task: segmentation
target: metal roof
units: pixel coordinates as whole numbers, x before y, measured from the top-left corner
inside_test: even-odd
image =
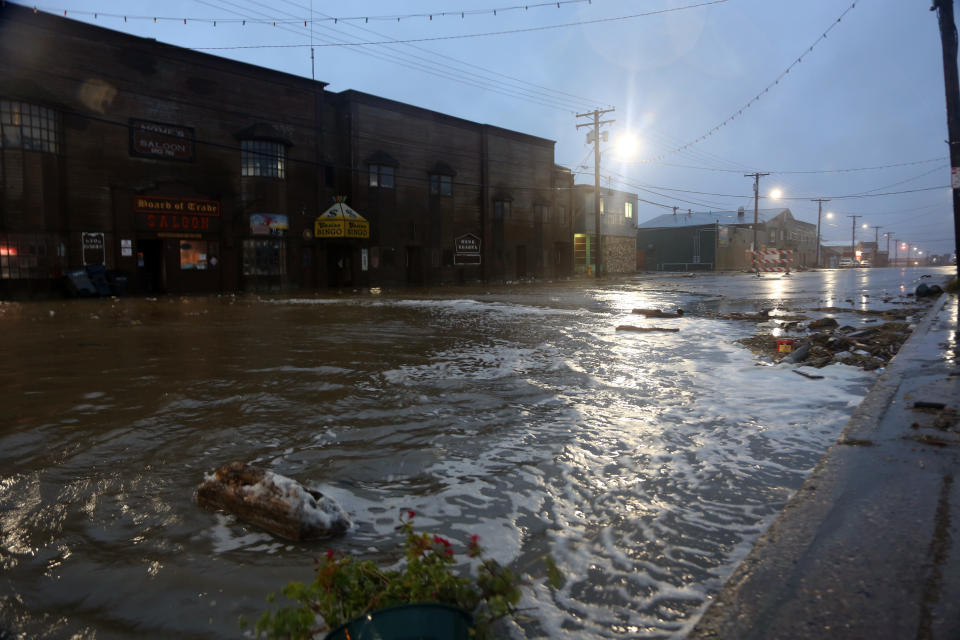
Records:
[[[665,214],[638,224],[638,228],[642,229],[665,228],[675,228],[712,225],[716,223],[723,224],[753,224],[753,210],[745,212],[744,216],[739,217],[737,211],[724,211],[694,212],[690,213],[680,212],[676,214]],[[758,210],[758,221],[763,222],[773,218],[790,209],[784,208]]]

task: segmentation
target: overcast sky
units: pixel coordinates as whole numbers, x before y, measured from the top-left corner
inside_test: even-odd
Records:
[[[639,136],[640,149],[633,161],[619,162],[608,151],[600,167],[610,186],[631,191],[656,204],[639,203],[640,222],[679,207],[699,211],[753,209],[751,171],[770,172],[760,181],[761,207],[788,206],[797,218],[817,223],[816,197],[835,198],[824,206],[824,241],[850,241],[852,215],[862,215],[856,225],[880,225],[879,234],[889,232],[929,253],[954,252],[941,47],[935,12],[929,12],[930,0],[857,0],[790,0],[560,0],[559,6],[532,0],[524,10],[518,0],[353,0],[349,3],[312,0],[243,0],[43,0],[39,9],[188,48],[251,47],[206,50],[214,54],[309,77],[311,30],[315,57],[314,74],[334,91],[354,89],[457,116],[556,140],[556,162],[584,173],[577,182],[592,183],[593,156],[574,114],[613,106],[611,138],[629,131]],[[333,43],[420,40],[403,44],[324,46]],[[875,229],[857,228],[857,239],[874,239]],[[842,199],[837,196],[902,192],[908,193]],[[778,203],[767,196],[776,186],[785,198]]]

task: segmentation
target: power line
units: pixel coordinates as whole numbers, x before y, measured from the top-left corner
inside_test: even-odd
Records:
[[[417,62],[406,61],[405,63],[399,62],[395,51],[389,54],[383,54],[358,48],[357,53],[387,62],[403,66],[462,84],[479,88],[506,96],[562,111],[569,112],[571,107],[559,102],[544,102],[551,99],[548,96],[538,100],[539,96],[534,96],[516,92],[521,91],[530,92],[521,88],[510,87],[496,81],[476,76],[472,78],[458,70],[449,72],[441,69],[431,69]],[[262,12],[242,6],[228,0],[213,0],[219,3],[236,7],[249,14],[262,14]],[[290,27],[282,26],[277,28],[298,35],[307,35]],[[337,35],[333,36],[327,36],[328,41],[332,39],[343,41],[339,32],[334,31]],[[205,0],[197,0],[198,2],[219,8]],[[239,15],[246,14],[230,9],[223,9]],[[441,66],[435,61],[427,61],[434,66]],[[333,31],[331,27],[319,27],[327,31]]]
[[[433,65],[447,67],[461,74],[471,74],[479,77],[486,81],[499,83],[512,89],[516,88],[535,94],[540,94],[545,99],[556,101],[560,104],[567,104],[576,109],[593,106],[597,101],[593,98],[588,98],[543,86],[508,75],[496,72],[481,66],[477,65],[454,58],[446,54],[442,55],[435,51],[411,44],[405,47],[422,52],[430,58],[425,58],[418,56],[413,57]],[[488,80],[481,75],[477,71],[490,76],[495,76],[506,79],[515,85],[523,85],[534,88],[529,90],[523,86],[515,87],[497,80]],[[384,35],[372,29],[355,25],[347,25],[353,28],[380,36]],[[466,71],[448,63],[449,61],[476,71]],[[294,7],[304,8],[303,6],[289,0],[283,0]],[[396,50],[391,49],[391,55],[396,55]]]
[[[772,82],[737,111],[701,136],[677,148],[649,159],[643,162],[650,163],[657,162],[669,156],[689,148],[703,141],[734,120],[759,100],[784,78],[788,75],[793,68],[797,65],[822,41],[827,38],[828,33],[838,25],[847,14],[855,8],[856,2],[855,0],[813,43]]]
[[[730,0],[712,0],[702,3],[658,10],[636,14],[609,18],[603,18],[552,25],[548,25],[508,30],[446,36],[440,36],[408,39],[342,43],[328,43],[315,45],[319,47],[348,47],[378,45],[391,45],[438,41],[479,38],[559,29],[594,24],[614,22],[699,8],[728,2]],[[196,50],[226,50],[280,48],[301,48],[310,45],[298,44],[289,45],[245,45],[226,47],[197,47]]]

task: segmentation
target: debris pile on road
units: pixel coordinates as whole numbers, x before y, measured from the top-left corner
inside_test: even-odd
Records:
[[[837,320],[824,318],[833,322],[813,321],[807,327],[824,329],[796,339],[797,346],[792,353],[780,353],[777,348],[777,337],[771,334],[762,334],[737,340],[758,354],[766,356],[777,362],[784,360],[820,368],[837,362],[870,370],[874,370],[885,366],[899,350],[912,331],[911,325],[904,322],[887,322],[875,326],[859,329],[849,326],[837,327]]]

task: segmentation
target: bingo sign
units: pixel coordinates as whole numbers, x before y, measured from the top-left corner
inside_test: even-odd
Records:
[[[82,232],[82,260],[84,266],[93,265],[105,265],[105,244],[103,232]]]
[[[477,265],[481,264],[481,241],[479,237],[473,234],[466,234],[455,238],[454,265]]]

